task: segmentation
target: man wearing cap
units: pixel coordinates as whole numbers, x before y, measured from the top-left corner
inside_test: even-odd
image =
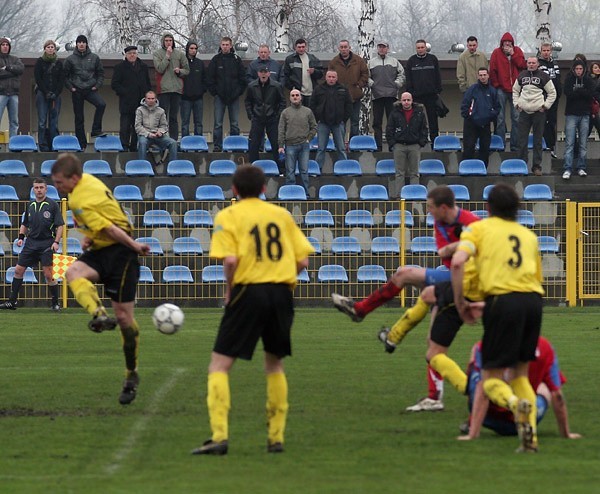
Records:
[[[394,104],[397,100],[398,92],[404,84],[405,80],[404,68],[400,62],[392,56],[388,56],[389,44],[385,41],[379,41],[377,44],[377,55],[369,60],[369,79],[368,83],[372,91],[373,109],[373,129],[378,151],[382,151],[382,140],[383,132],[382,128],[384,111],[387,119],[389,119]]]
[[[125,59],[115,66],[111,86],[119,98],[120,126],[120,138],[124,151],[137,152],[137,134],[135,130],[135,120],[136,110],[145,94],[150,88],[150,83],[148,67],[143,61],[138,58],[137,46],[128,46],[124,49]]]
[[[6,107],[8,107],[9,123],[9,137],[17,135],[19,125],[18,116],[18,97],[20,86],[20,80],[24,70],[24,65],[18,57],[10,55],[11,47],[11,40],[6,37],[0,38],[0,121]]]
[[[65,85],[70,92],[71,90],[75,123],[75,132],[82,150],[87,146],[84,118],[84,102],[87,101],[95,107],[91,136],[95,137],[103,135],[102,128],[102,121],[106,103],[98,92],[104,81],[104,70],[99,57],[90,51],[87,36],[79,35],[76,39],[76,49],[65,61],[64,65],[65,79]]]

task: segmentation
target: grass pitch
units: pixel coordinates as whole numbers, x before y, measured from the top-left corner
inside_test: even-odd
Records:
[[[410,414],[403,409],[426,394],[425,364],[426,325],[419,326],[391,356],[374,337],[379,326],[393,323],[399,310],[379,309],[358,325],[333,309],[298,309],[293,333],[294,357],[285,361],[291,393],[285,454],[266,454],[265,385],[260,350],[251,363],[238,361],[231,376],[230,451],[227,457],[194,457],[188,453],[210,436],[205,402],[206,369],[221,310],[186,310],[186,326],[175,336],[160,335],[151,325],[149,309],[137,311],[143,329],[140,353],[141,382],[135,403],[125,408],[117,403],[123,376],[123,360],[118,332],[95,334],[86,329],[88,317],[76,308],[57,314],[31,308],[1,314],[0,493],[19,493],[400,493],[563,493],[594,492],[600,482],[597,364],[600,345],[599,309],[545,309],[544,332],[557,350],[561,367],[568,380],[565,388],[572,431],[584,434],[583,440],[560,439],[551,409],[539,428],[540,452],[536,455],[516,455],[517,438],[502,438],[485,430],[478,441],[457,442],[458,426],[467,417],[466,399],[446,385],[445,412]],[[465,367],[471,346],[481,335],[481,326],[464,326],[449,354]]]

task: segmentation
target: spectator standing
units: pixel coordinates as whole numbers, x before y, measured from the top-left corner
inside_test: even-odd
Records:
[[[562,93],[562,87],[560,73],[560,69],[557,62],[552,57],[552,43],[546,42],[541,45],[538,57],[538,62],[541,70],[548,74],[554,85],[556,92],[556,99],[551,107],[546,113],[546,119],[543,136],[547,146],[550,150],[551,156],[557,158],[555,150],[557,135],[557,114],[559,99]]]
[[[591,64],[590,75],[594,83],[594,94],[593,96],[596,102],[600,102],[600,63],[596,62]],[[600,104],[597,104],[592,109],[590,117],[590,123],[588,133],[588,137],[594,129],[595,128],[600,137]]]
[[[283,74],[285,82],[285,87],[290,90],[295,88],[300,90],[302,95],[302,105],[309,107],[312,105],[310,99],[317,84],[324,74],[321,62],[316,56],[307,52],[307,43],[305,39],[300,38],[295,41],[294,45],[295,51],[286,57],[283,67]]]
[[[270,57],[271,52],[269,46],[265,44],[261,44],[258,49],[258,57],[249,64],[246,75],[246,79],[248,84],[257,79],[259,69],[263,67],[267,67],[270,73],[270,80],[278,82],[283,84],[283,72],[281,64]]]
[[[181,103],[181,137],[189,135],[190,117],[193,113],[194,131],[194,135],[203,135],[203,96],[206,91],[206,70],[203,61],[197,58],[198,46],[197,42],[193,41],[189,41],[186,45],[186,55],[189,67],[189,73],[184,79],[183,93]]]
[[[168,125],[165,111],[159,105],[156,94],[152,91],[148,91],[136,111],[135,128],[138,138],[138,159],[146,159],[146,155],[149,145],[156,145],[163,151],[168,149],[169,157],[169,161],[177,160],[177,141],[167,135],[168,131]]]
[[[11,40],[5,36],[0,39],[0,121],[5,110],[8,106],[9,126],[9,137],[17,135],[19,126],[18,113],[19,93],[21,76],[24,71],[24,65],[18,57],[10,54],[11,50]]]
[[[488,68],[488,60],[486,55],[482,51],[478,50],[478,39],[474,36],[469,36],[467,39],[467,50],[465,51],[459,56],[457,64],[456,73],[459,88],[462,93],[465,93],[472,85],[477,83],[479,79],[478,72],[480,68]]]

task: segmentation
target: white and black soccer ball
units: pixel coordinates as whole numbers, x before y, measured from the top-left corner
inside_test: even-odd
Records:
[[[155,326],[162,334],[174,334],[182,327],[185,317],[183,311],[176,305],[169,303],[165,303],[155,308],[152,318]]]

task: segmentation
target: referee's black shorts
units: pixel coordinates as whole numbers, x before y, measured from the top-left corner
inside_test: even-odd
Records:
[[[513,366],[520,362],[527,362],[535,359],[535,352],[541,328],[542,314],[542,296],[536,293],[511,293],[487,297],[483,314],[484,333],[482,343],[482,365],[484,369],[494,369]]]
[[[280,358],[291,355],[291,338],[290,333],[294,315],[293,293],[288,284],[265,284],[237,285],[233,287],[229,303],[226,307],[213,350],[217,353],[236,358],[251,360],[259,338],[263,340],[263,350]]]
[[[26,241],[18,258],[17,264],[24,267],[36,267],[41,262],[42,267],[52,266],[53,262],[53,252],[52,250],[53,238],[43,241],[30,240]]]
[[[430,340],[437,344],[446,347],[450,346],[463,324],[463,322],[459,315],[454,302],[454,297],[451,282],[436,283],[434,287],[436,300],[436,305],[438,309],[430,331]]]

